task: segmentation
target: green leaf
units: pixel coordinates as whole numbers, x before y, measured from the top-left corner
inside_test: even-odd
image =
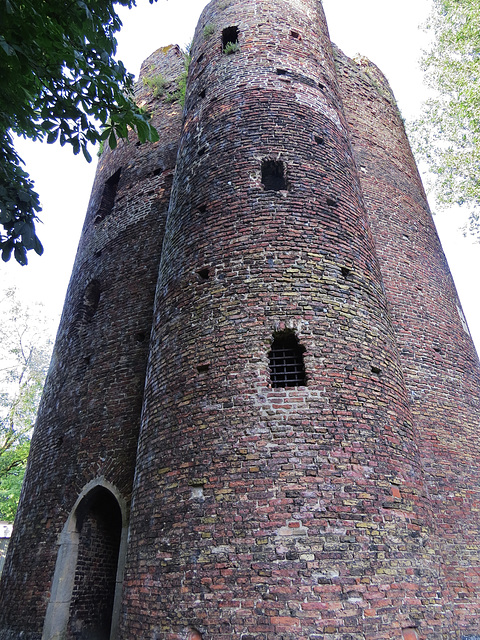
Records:
[[[2,260],[7,263],[10,259],[13,248],[13,244],[7,244],[2,247]]]
[[[0,46],[6,54],[7,56],[11,56],[15,55],[15,49],[7,43],[4,37],[0,35]]]
[[[114,132],[112,130],[108,139],[109,146],[112,150],[116,148],[117,146],[117,139]]]
[[[24,246],[20,244],[16,244],[14,248],[14,256],[16,260],[20,265],[24,266],[27,264],[28,260],[27,261],[26,251]]]
[[[121,25],[111,0],[71,0],[68,11],[60,10],[60,3],[54,12],[51,2],[4,0],[1,16],[0,57],[0,73],[2,88],[0,95],[0,111],[2,122],[0,129],[0,190],[2,205],[0,209],[2,259],[8,260],[13,250],[18,262],[26,263],[26,251],[33,249],[40,253],[43,249],[27,229],[24,234],[22,224],[33,220],[41,209],[39,199],[27,174],[20,166],[22,162],[15,150],[10,131],[33,140],[45,139],[49,144],[71,145],[74,154],[82,153],[87,161],[92,161],[86,144],[108,139],[110,148],[116,148],[118,137],[127,139],[130,128],[137,130],[141,139],[157,139],[146,115],[142,115],[132,100],[132,77],[121,62],[115,59],[116,44],[115,35]],[[120,0],[117,4],[130,7],[134,0]],[[14,243],[14,233],[22,237],[22,243]]]
[[[151,142],[155,142],[159,141],[159,135],[157,131],[154,127],[150,126],[149,129],[149,141]]]
[[[424,103],[420,118],[408,127],[414,145],[414,149],[420,160],[425,162],[434,176],[434,193],[437,206],[447,206],[451,204],[466,205],[470,210],[470,230],[475,234],[480,234],[478,214],[480,210],[480,182],[477,177],[480,164],[480,119],[477,114],[480,101],[480,12],[477,0],[434,0],[432,12],[427,26],[433,35],[431,47],[422,60],[426,84],[434,90],[433,96]]]
[[[89,164],[92,160],[92,158],[85,145],[82,145],[82,151],[85,158]]]
[[[50,144],[51,144],[57,141],[59,130],[57,129],[54,131],[52,131],[48,133],[47,138],[47,143]]]
[[[39,256],[43,254],[44,250],[42,243],[40,241],[36,235],[35,234],[34,240],[34,244],[33,248],[34,250]]]
[[[33,223],[25,223],[22,228],[22,233],[21,231],[22,239],[22,243],[25,249],[29,250],[34,249],[35,243],[34,241],[35,237],[35,232],[34,228]]]

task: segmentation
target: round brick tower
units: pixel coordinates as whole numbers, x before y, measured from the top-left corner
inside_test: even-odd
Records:
[[[432,557],[429,510],[423,486],[416,441],[385,295],[341,104],[327,28],[321,6],[316,0],[236,1],[215,0],[204,10],[194,37],[183,128],[161,260],[134,491],[120,638],[228,640],[342,638],[414,638],[414,628],[429,624],[429,602],[436,606],[441,585]],[[409,597],[412,589],[423,594],[422,614],[417,601]]]
[[[156,144],[140,144],[133,135],[128,142],[121,142],[115,151],[106,150],[100,159],[33,439],[24,488],[8,556],[2,576],[2,599],[0,605],[0,638],[108,638],[110,625],[115,624],[114,599],[119,597],[130,499],[134,470],[155,287],[181,123],[181,107],[152,95],[161,76],[163,85],[172,85],[184,68],[183,55],[177,47],[166,47],[145,60],[136,93],[137,100],[150,108],[161,139]]]
[[[202,14],[193,42],[183,121],[179,101],[185,59],[177,46],[160,49],[144,62],[136,98],[151,110],[161,141],[141,146],[134,137],[101,157],[32,445],[25,485],[0,589],[0,640],[472,640],[479,638],[480,578],[478,442],[480,368],[433,224],[396,104],[384,77],[370,62],[333,54],[323,13],[318,0],[213,0]]]
[[[387,81],[377,67],[364,58],[352,62],[338,50],[336,57],[344,106],[351,134],[355,158],[360,170],[361,183],[379,258],[412,410],[426,482],[435,516],[436,545],[444,567],[445,598],[441,610],[447,621],[446,637],[479,637],[480,627],[480,484],[478,470],[480,466],[480,446],[478,436],[480,420],[480,365],[441,246],[399,112]]]

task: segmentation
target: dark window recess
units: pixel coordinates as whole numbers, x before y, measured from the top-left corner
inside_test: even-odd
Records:
[[[322,137],[315,135],[314,137],[315,143],[319,145],[323,145],[324,143],[324,139]]]
[[[85,319],[89,321],[92,319],[98,307],[101,291],[99,282],[96,280],[91,280],[85,289],[83,299],[83,306]]]
[[[210,366],[210,363],[204,363],[197,365],[197,371],[200,373],[205,373],[209,370]]]
[[[204,146],[198,150],[198,155],[199,157],[203,156],[206,152],[208,147]]]
[[[338,206],[338,202],[335,200],[331,198],[327,198],[327,205],[330,207],[336,207]]]
[[[273,388],[295,386],[306,386],[306,379],[303,355],[305,348],[298,343],[298,339],[293,332],[286,331],[280,333],[274,334],[274,339],[269,354],[271,382]]]
[[[206,94],[206,90],[204,89],[199,92],[199,96],[201,99],[205,98]]]
[[[292,30],[290,32],[290,36],[295,39],[301,39],[301,37],[298,31]]]
[[[209,269],[207,268],[203,268],[197,272],[198,277],[200,282],[204,282],[208,280],[209,278]]]
[[[151,175],[154,177],[159,175],[163,172],[163,168],[159,167],[153,171]]]
[[[265,190],[275,190],[273,191],[286,190],[288,187],[285,173],[285,166],[282,161],[272,160],[263,160],[261,170],[262,180]]]
[[[285,69],[277,68],[276,70],[276,74],[279,75],[287,75],[287,71]]]
[[[222,51],[223,53],[228,45],[237,45],[238,43],[239,31],[238,26],[231,26],[222,30]]]
[[[96,224],[111,214],[114,205],[116,196],[121,173],[121,167],[105,182],[100,205],[94,221]]]
[[[341,272],[343,277],[346,278],[348,277],[351,272],[351,271],[349,268],[345,267],[341,267]]]
[[[371,372],[376,375],[380,375],[381,373],[381,368],[375,365],[372,365],[371,368]]]
[[[206,205],[201,205],[198,207],[198,211],[202,214],[205,213],[207,209]]]

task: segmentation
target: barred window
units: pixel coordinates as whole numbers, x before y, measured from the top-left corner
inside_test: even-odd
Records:
[[[274,334],[274,339],[269,354],[271,382],[273,388],[295,386],[306,386],[306,379],[303,355],[305,348],[299,344],[298,340],[293,331],[285,331]]]

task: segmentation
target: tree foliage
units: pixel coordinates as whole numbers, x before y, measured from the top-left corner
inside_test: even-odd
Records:
[[[23,478],[30,446],[30,440],[51,354],[50,330],[41,310],[27,309],[18,301],[14,289],[7,289],[0,299],[0,311],[2,315],[2,322],[0,326],[0,347],[3,362],[0,366],[0,520],[13,521],[18,503]]]
[[[28,249],[41,254],[43,249],[35,231],[35,222],[41,209],[39,198],[15,148],[13,134],[32,139],[71,145],[75,154],[82,152],[87,161],[92,160],[87,146],[106,139],[114,149],[118,137],[127,137],[129,127],[136,131],[141,141],[158,139],[155,129],[150,125],[148,115],[135,105],[132,98],[133,79],[121,62],[115,60],[116,46],[115,33],[121,28],[121,22],[115,11],[115,3],[131,8],[136,0],[0,0],[0,225],[4,228],[0,235],[0,248],[5,262],[13,255],[20,264],[26,264]]]
[[[426,82],[435,91],[435,96],[425,102],[421,118],[413,127],[414,140],[420,157],[427,163],[435,178],[435,192],[439,205],[467,205],[470,209],[470,232],[479,233],[480,177],[480,5],[477,0],[433,0],[434,6],[427,27],[432,31],[433,39],[430,50],[423,58]]]

